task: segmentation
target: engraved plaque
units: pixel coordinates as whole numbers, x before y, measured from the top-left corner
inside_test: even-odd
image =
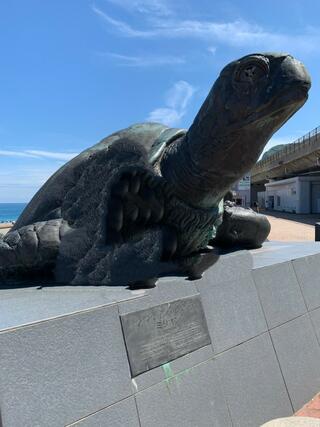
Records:
[[[140,374],[177,358],[198,349],[211,343],[206,321],[200,297],[194,296],[162,304],[154,307],[131,313],[121,316],[121,321],[130,365],[132,376]]]

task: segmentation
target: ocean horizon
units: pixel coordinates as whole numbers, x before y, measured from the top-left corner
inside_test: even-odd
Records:
[[[20,215],[27,204],[28,203],[0,203],[0,223],[3,222],[16,221]]]

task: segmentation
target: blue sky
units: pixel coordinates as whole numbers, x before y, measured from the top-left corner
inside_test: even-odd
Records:
[[[2,0],[0,6],[0,196],[0,202],[27,202],[49,176],[67,160],[111,133],[134,123],[150,120],[163,122],[171,126],[188,127],[222,67],[232,60],[249,53],[263,51],[287,51],[304,62],[311,74],[313,83],[308,102],[273,138],[271,145],[292,141],[320,124],[319,109],[320,77],[320,3],[313,0],[270,0],[266,2],[255,0],[215,1],[207,0],[73,0]]]

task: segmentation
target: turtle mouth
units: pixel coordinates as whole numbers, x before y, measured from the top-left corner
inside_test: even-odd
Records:
[[[308,99],[308,92],[312,84],[308,81],[297,80],[290,83],[278,93],[274,96],[264,105],[256,109],[247,115],[241,127],[243,129],[253,126],[262,129],[267,124],[275,127],[275,130],[279,129],[284,123],[292,117],[292,115],[300,109]],[[239,121],[235,121],[234,123],[230,123],[227,129],[229,134],[237,129],[239,125]]]
[[[308,98],[308,92],[311,86],[310,82],[304,81],[297,81],[292,83],[289,87],[285,88],[279,95],[279,99],[289,107],[290,106],[295,103],[299,104],[304,103],[305,103]],[[299,106],[296,108],[300,108]]]
[[[266,121],[279,119],[279,126],[281,126],[297,111],[304,105],[308,98],[308,92],[311,86],[310,82],[304,81],[297,81],[284,89],[273,99],[266,105],[261,110],[257,110],[248,115],[246,124],[251,125],[261,120],[262,125]],[[287,117],[283,117],[285,114]]]

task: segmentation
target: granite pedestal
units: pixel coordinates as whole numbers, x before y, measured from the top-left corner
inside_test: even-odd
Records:
[[[267,243],[262,249],[250,252],[242,251],[224,255],[197,282],[175,277],[160,278],[155,289],[130,291],[126,288],[42,286],[39,282],[35,286],[0,290],[0,427],[53,427],[68,426],[91,427],[202,427],[223,426],[256,427],[271,419],[289,416],[315,395],[320,389],[320,243],[301,244]],[[203,309],[203,316],[189,319],[196,343],[188,352],[173,353],[170,349],[153,365],[144,364],[137,375],[133,368],[130,342],[128,335],[131,323],[142,313],[152,316],[161,312],[161,325],[184,320],[173,315],[167,323],[166,314],[179,305],[196,304],[199,314]],[[177,340],[179,331],[173,329]],[[190,335],[185,341],[190,345]],[[159,322],[153,322],[156,328]]]

